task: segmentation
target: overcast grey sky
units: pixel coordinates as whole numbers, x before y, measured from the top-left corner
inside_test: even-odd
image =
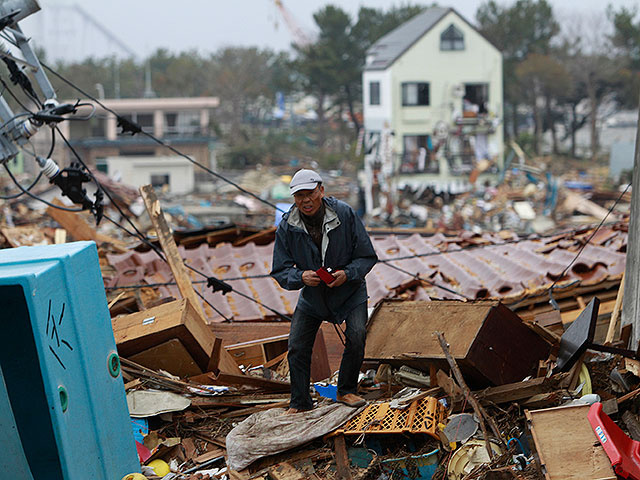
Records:
[[[101,57],[125,50],[116,44],[120,42],[142,58],[162,46],[176,52],[192,49],[207,53],[227,45],[256,46],[278,50],[288,49],[293,38],[273,0],[187,0],[182,2],[165,0],[86,0],[74,2],[67,0],[38,0],[43,10],[20,22],[24,31],[33,37],[35,43],[44,47],[49,59],[62,58],[73,60],[89,56]],[[385,0],[344,0],[333,2],[321,0],[281,0],[302,30],[312,34],[314,30],[313,13],[328,3],[337,4],[355,17],[360,6],[388,9],[390,5],[408,3]],[[549,0],[560,19],[571,18],[581,12],[604,17],[607,4],[630,7],[639,4],[637,0]],[[448,2],[440,0],[440,6],[452,6],[474,24],[476,9],[486,0],[457,0]],[[92,23],[89,17],[111,32],[117,40],[111,39]],[[90,17],[84,16],[71,6],[78,4]],[[503,4],[511,4],[514,0],[497,0]],[[432,2],[411,1],[412,4]]]

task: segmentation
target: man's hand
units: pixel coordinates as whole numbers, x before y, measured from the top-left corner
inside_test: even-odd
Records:
[[[322,281],[315,271],[311,270],[308,270],[303,272],[302,276],[302,280],[305,285],[310,286],[318,286],[321,282]]]
[[[335,278],[335,280],[329,284],[328,283],[328,287],[332,288],[340,286],[346,282],[347,278],[346,274],[344,270],[337,270],[339,271],[332,272],[332,274]]]

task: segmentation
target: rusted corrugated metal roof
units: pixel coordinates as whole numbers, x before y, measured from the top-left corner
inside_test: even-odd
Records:
[[[376,236],[372,239],[380,260],[367,277],[370,307],[384,298],[396,296],[410,289],[412,299],[436,298],[501,299],[512,302],[527,296],[543,294],[556,280],[559,287],[567,284],[589,286],[620,277],[624,270],[627,239],[627,224],[601,228],[572,265],[564,273],[592,232],[585,231],[535,239],[519,239],[516,235],[494,234],[475,235],[467,231],[454,238],[439,234],[429,237],[414,235],[404,237],[395,235]],[[281,313],[292,315],[299,293],[284,290],[269,276],[273,245],[256,246],[252,243],[238,248],[225,243],[213,247],[203,244],[194,249],[179,248],[186,262],[198,270],[226,281],[236,290]],[[170,269],[152,252],[141,253],[132,251],[124,254],[107,256],[117,273],[113,278],[104,279],[107,287],[172,282]],[[219,292],[214,293],[202,282],[205,278],[189,271],[197,289],[219,312],[202,303],[210,322],[221,322],[226,317],[236,321],[264,320],[276,317],[271,311],[233,292],[223,295]],[[160,286],[161,295],[179,297],[176,285]]]

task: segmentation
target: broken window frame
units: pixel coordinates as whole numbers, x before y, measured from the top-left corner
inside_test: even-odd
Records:
[[[154,173],[150,175],[150,184],[155,188],[163,188],[165,185],[170,186],[170,173]]]
[[[408,173],[439,173],[439,163],[437,159],[432,156],[432,149],[428,148],[431,143],[429,140],[430,134],[412,134],[410,135],[403,135],[403,152],[401,158],[400,171]],[[418,169],[418,161],[420,153],[420,148],[425,148],[426,152],[425,164],[424,169]],[[408,148],[412,142],[414,148]]]

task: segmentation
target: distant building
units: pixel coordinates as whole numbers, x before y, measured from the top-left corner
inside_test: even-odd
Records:
[[[116,180],[137,188],[143,185],[150,184],[158,188],[166,189],[167,193],[176,194],[186,194],[194,191],[194,165],[183,158],[178,156],[158,156],[154,157],[132,156],[119,156],[98,160],[97,166],[111,177]]]
[[[431,7],[419,14],[378,40],[367,52],[363,81],[365,172],[365,199],[368,211],[378,206],[376,192],[392,192],[391,177],[395,185],[412,184],[417,187],[427,184],[454,193],[470,188],[469,174],[479,163],[484,166],[491,164],[496,168],[502,165],[503,143],[502,119],[503,113],[503,90],[502,53],[452,8]]]
[[[117,157],[125,157],[127,162],[133,162],[133,172],[129,168],[122,181],[132,184],[130,178],[146,178],[155,175],[155,180],[160,181],[160,176],[167,175],[175,180],[177,191],[181,192],[186,188],[193,190],[194,183],[199,178],[209,180],[210,176],[198,168],[194,170],[186,159],[177,156],[169,150],[143,134],[122,133],[114,116],[96,104],[96,113],[89,121],[63,122],[60,127],[84,161],[106,171],[110,162],[124,173],[124,159],[118,162]],[[193,98],[163,98],[107,99],[100,101],[119,115],[140,125],[143,130],[168,143],[197,162],[211,168],[215,159],[215,139],[210,128],[210,112],[219,105],[218,97],[197,97]],[[188,170],[193,178],[186,180],[182,176]],[[162,162],[167,162],[164,171]],[[190,167],[182,169],[181,164]]]

